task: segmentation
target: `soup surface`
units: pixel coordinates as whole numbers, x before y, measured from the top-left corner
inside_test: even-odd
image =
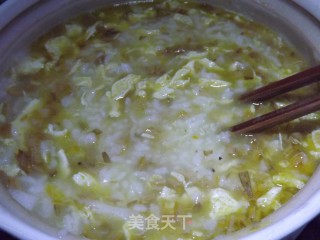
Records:
[[[320,147],[320,131],[312,125],[318,117],[314,114],[256,135],[240,135],[229,133],[228,128],[237,123],[285,105],[303,96],[304,91],[291,93],[265,103],[245,104],[236,100],[239,94],[300,71],[309,65],[282,38],[267,28],[236,14],[207,5],[169,0],[160,2],[115,6],[82,15],[56,27],[26,49],[4,77],[10,84],[6,89],[6,95],[0,106],[0,176],[13,198],[30,211],[49,223],[61,229],[61,236],[70,233],[90,239],[208,239],[238,230],[259,221],[280,207],[304,186],[318,164]]]

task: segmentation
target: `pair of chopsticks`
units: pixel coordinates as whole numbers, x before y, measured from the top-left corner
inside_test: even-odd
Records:
[[[313,112],[320,110],[320,92],[319,95],[309,97],[301,101],[296,102],[287,106],[244,122],[231,127],[230,129],[232,132],[245,134],[250,133],[258,132],[282,123],[290,121]],[[320,66],[316,66],[288,77],[265,86],[240,96],[240,100],[247,102],[261,102],[289,91],[297,89],[315,82],[320,81]]]

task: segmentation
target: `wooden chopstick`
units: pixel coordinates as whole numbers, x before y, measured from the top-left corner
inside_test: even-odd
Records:
[[[318,110],[320,110],[320,94],[315,96],[309,97],[301,101],[294,103],[261,116],[252,119],[234,126],[230,128],[231,131],[237,133],[252,133],[257,132],[276,125],[295,119]]]
[[[270,84],[255,90],[247,93],[240,96],[240,100],[247,102],[262,101],[279,95],[292,90],[308,85],[315,82],[320,81],[320,65],[315,67],[314,67],[298,73],[283,79],[279,81],[274,82]]]
[[[271,112],[236,125],[230,128],[231,131],[237,133],[254,133],[265,129],[300,117],[318,110],[320,110],[320,94],[315,96],[309,97],[303,100]],[[268,85],[245,94],[240,97],[240,100],[248,102],[259,102],[279,95],[284,93],[310,84],[315,82],[320,81],[320,65],[288,77],[279,81],[274,82]]]

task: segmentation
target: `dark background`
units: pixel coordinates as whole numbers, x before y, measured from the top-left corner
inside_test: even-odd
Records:
[[[320,240],[320,216],[319,216],[309,223],[296,240]],[[19,240],[14,237],[10,235],[5,232],[0,230],[0,240]],[[0,0],[0,4],[1,4],[7,0]]]

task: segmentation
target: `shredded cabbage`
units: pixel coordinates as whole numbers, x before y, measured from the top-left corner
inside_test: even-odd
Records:
[[[238,211],[245,205],[239,201],[237,201],[234,197],[233,198],[229,192],[221,188],[217,188],[210,191],[210,200],[212,205],[212,209],[210,213],[209,213],[211,218],[216,218],[227,215]]]
[[[111,92],[111,96],[112,96],[114,100],[118,100],[124,98],[129,91],[134,89],[135,84],[140,80],[140,76],[131,74],[130,74],[125,77],[117,81],[112,85]]]

